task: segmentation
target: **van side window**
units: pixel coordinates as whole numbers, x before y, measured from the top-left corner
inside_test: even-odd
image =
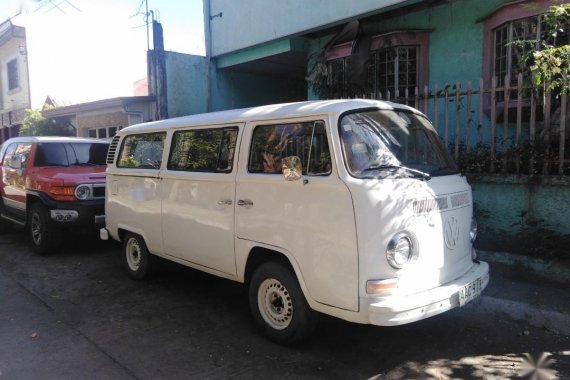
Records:
[[[159,169],[162,161],[162,155],[166,133],[161,131],[160,133],[151,133],[128,135],[123,141],[120,154],[117,163],[117,167],[124,168],[146,168]]]
[[[327,137],[325,125],[321,120],[308,122],[257,126],[253,133],[248,168],[249,173],[265,173],[274,174],[281,173],[281,160],[288,156],[297,156],[301,159],[303,175],[327,175],[331,173],[331,157]]]
[[[185,171],[210,172],[215,173],[228,173],[232,171],[235,150],[238,132],[237,127],[226,128],[206,129],[179,131],[174,133],[172,147],[167,166],[168,170]]]

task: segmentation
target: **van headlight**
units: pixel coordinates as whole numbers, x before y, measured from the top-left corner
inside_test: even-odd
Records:
[[[397,269],[401,269],[405,267],[414,257],[414,252],[415,248],[414,239],[408,234],[404,232],[400,232],[393,236],[389,243],[387,247],[386,253],[387,259],[389,263],[393,268]]]
[[[83,200],[87,199],[91,197],[91,186],[87,185],[78,185],[75,190],[75,195],[77,199]]]
[[[472,244],[475,240],[477,236],[478,228],[475,218],[472,218],[470,232],[470,240]]]

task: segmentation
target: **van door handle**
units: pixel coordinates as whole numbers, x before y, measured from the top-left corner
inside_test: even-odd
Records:
[[[253,202],[250,200],[238,200],[237,205],[240,206],[253,206]]]
[[[233,203],[232,200],[220,200],[222,201],[218,201],[218,205],[231,205]]]

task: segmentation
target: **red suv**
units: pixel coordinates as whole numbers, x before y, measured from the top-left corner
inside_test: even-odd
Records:
[[[40,254],[46,254],[57,250],[61,245],[63,238],[63,230],[67,228],[91,228],[95,230],[104,224],[105,177],[106,159],[109,143],[103,140],[67,137],[18,137],[7,140],[0,148],[0,197],[0,230],[10,224],[27,226],[35,251]]]

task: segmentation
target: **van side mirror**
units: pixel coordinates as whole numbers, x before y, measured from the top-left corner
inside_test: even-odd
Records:
[[[302,178],[302,166],[301,159],[297,156],[289,156],[282,159],[282,172],[285,180],[290,181],[296,181]]]

